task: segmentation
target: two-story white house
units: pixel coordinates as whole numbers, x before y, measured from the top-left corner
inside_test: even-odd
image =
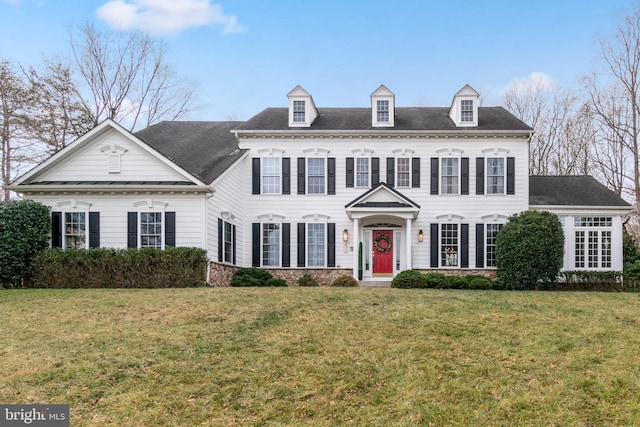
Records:
[[[269,269],[277,276],[287,278],[292,285],[301,274],[312,273],[327,281],[340,274],[350,274],[361,280],[388,280],[404,269],[491,274],[495,271],[495,236],[510,215],[530,209],[550,210],[560,216],[565,232],[564,270],[622,270],[622,221],[631,206],[589,176],[541,177],[528,175],[529,140],[534,130],[501,107],[479,107],[478,93],[467,85],[455,94],[450,107],[396,107],[394,94],[383,85],[370,94],[370,105],[362,108],[317,108],[312,96],[298,85],[288,95],[288,107],[266,109],[244,122],[164,122],[131,134],[108,120],[14,182],[9,188],[52,207],[53,247],[137,247],[194,246],[207,249],[213,265],[211,282],[223,284],[235,267],[255,266]]]

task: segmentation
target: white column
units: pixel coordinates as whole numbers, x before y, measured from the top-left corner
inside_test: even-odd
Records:
[[[358,218],[353,218],[353,227],[352,231],[353,239],[353,277],[358,280],[358,259],[359,249],[358,251],[360,241],[359,222]]]
[[[405,228],[406,232],[405,236],[406,246],[406,258],[405,269],[412,269],[412,219],[408,217],[405,221]]]

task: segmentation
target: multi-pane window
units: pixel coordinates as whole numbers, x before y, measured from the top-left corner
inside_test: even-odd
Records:
[[[505,158],[487,158],[487,194],[505,194]]]
[[[369,187],[369,158],[356,158],[356,187]]]
[[[298,123],[304,123],[305,121],[305,101],[293,101],[293,122]]]
[[[576,228],[575,235],[575,267],[591,269],[610,268],[612,264],[612,252],[611,237],[612,217],[576,217],[573,224]]]
[[[441,224],[441,267],[457,267],[459,259],[459,247],[458,224]]]
[[[308,233],[307,240],[307,246],[308,258],[307,265],[310,267],[323,267],[326,265],[325,256],[325,250],[326,246],[325,241],[325,224],[319,223],[312,223],[307,226]]]
[[[268,157],[262,159],[262,194],[280,194],[281,190],[281,170],[280,172],[281,159],[277,157]]]
[[[442,165],[441,170],[441,194],[458,194],[458,176],[459,170],[458,166],[459,158],[441,158]]]
[[[396,187],[410,187],[410,175],[411,177],[410,163],[411,159],[407,157],[397,157],[396,176]]]
[[[496,238],[499,231],[502,228],[503,224],[486,224],[486,267],[496,267]]]
[[[262,266],[280,266],[280,247],[281,243],[280,224],[266,223],[262,227]]]
[[[389,122],[389,101],[387,100],[378,100],[377,103],[377,122]]]
[[[86,216],[84,212],[70,212],[65,214],[65,223],[64,227],[65,233],[64,245],[68,248],[86,248]]]
[[[326,194],[325,185],[325,175],[326,171],[324,158],[308,158],[308,194]]]
[[[162,212],[142,212],[140,215],[140,247],[162,248]]]
[[[224,235],[223,239],[224,249],[224,262],[233,262],[233,227],[231,223],[225,222],[224,225]]]
[[[466,122],[473,122],[474,118],[473,117],[473,101],[471,100],[462,100],[461,103],[461,121]]]

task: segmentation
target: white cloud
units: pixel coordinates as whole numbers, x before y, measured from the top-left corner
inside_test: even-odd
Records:
[[[210,0],[109,0],[96,11],[97,16],[111,27],[122,30],[137,29],[153,34],[176,34],[188,28],[210,25],[221,26],[221,33],[236,33],[245,31],[244,27],[238,24],[236,16],[225,14],[220,5],[210,3]]]
[[[533,72],[527,76],[514,78],[505,86],[500,90],[501,94],[508,92],[520,94],[529,93],[535,93],[551,91],[555,90],[557,86],[557,82],[549,75],[543,72]]]

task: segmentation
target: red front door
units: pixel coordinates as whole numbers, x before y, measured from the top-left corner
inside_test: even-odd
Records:
[[[379,276],[391,276],[393,273],[393,232],[390,230],[374,230],[372,234],[373,240],[373,274]]]

